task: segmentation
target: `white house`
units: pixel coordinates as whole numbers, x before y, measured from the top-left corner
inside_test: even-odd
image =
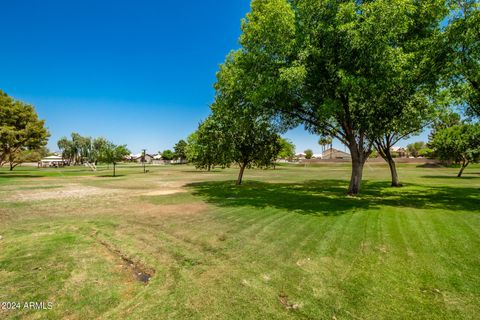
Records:
[[[66,160],[65,162],[62,156],[52,155],[54,156],[48,156],[42,159],[38,162],[38,167],[62,167],[66,165]]]

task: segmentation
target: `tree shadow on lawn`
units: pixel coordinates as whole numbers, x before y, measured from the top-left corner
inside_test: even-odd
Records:
[[[236,207],[249,206],[259,208],[270,207],[292,211],[304,214],[324,216],[332,216],[359,210],[372,209],[387,206],[406,208],[438,209],[479,211],[480,195],[479,189],[475,188],[452,187],[438,186],[430,187],[412,184],[402,188],[390,188],[386,182],[376,182],[364,181],[361,194],[356,197],[348,197],[346,193],[348,182],[341,180],[310,180],[303,183],[270,183],[255,181],[249,181],[238,187],[230,181],[192,183],[187,186],[193,189],[193,195],[202,197],[209,203],[225,207]]]
[[[41,178],[44,177],[40,175],[24,174],[20,173],[4,172],[0,172],[0,179],[4,179],[19,178]]]
[[[459,181],[466,180],[479,179],[480,181],[480,176],[470,176],[475,173],[463,173],[465,174],[461,177],[460,178],[455,175],[427,175],[421,176],[422,178],[429,179],[429,178],[436,179],[451,179],[461,182]]]
[[[94,177],[101,178],[117,178],[127,176],[124,174],[117,174],[114,176],[111,174],[105,174],[101,175],[97,175]]]

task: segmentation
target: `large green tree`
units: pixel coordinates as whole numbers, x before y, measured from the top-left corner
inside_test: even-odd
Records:
[[[451,1],[452,9],[446,32],[447,43],[451,52],[451,62],[447,67],[447,79],[451,89],[457,99],[457,103],[465,106],[468,114],[476,117],[480,117],[480,17],[480,4],[478,0],[459,0],[457,1]]]
[[[232,162],[238,165],[239,169],[239,174],[236,183],[238,185],[242,184],[243,177],[245,169],[254,167],[261,168],[265,168],[273,165],[281,149],[281,145],[279,142],[279,136],[269,121],[257,115],[247,108],[243,108],[232,101],[223,101],[223,98],[217,98],[212,108],[213,112],[212,117],[213,121],[221,128],[221,139],[212,142],[219,145],[220,157],[226,161]]]
[[[37,150],[45,146],[49,137],[49,133],[45,127],[45,121],[39,119],[34,107],[30,105],[14,99],[9,96],[4,92],[0,90],[0,166],[8,162],[11,170],[19,163],[21,157],[25,156],[27,150]]]
[[[399,100],[386,97],[384,101],[379,103],[385,103],[391,106],[397,103],[401,105],[396,108],[392,108],[397,110],[397,114],[387,121],[384,127],[382,121],[378,120],[370,130],[374,146],[380,156],[388,163],[391,176],[391,186],[396,187],[401,186],[394,157],[391,152],[393,146],[399,142],[412,136],[420,133],[424,128],[432,123],[436,117],[436,105],[430,102],[428,98],[422,94],[418,95],[413,93],[411,96],[406,95],[403,99]],[[418,152],[421,148],[415,149],[415,156],[418,156]],[[384,108],[388,109],[386,104]]]
[[[453,160],[461,164],[461,168],[457,176],[461,177],[465,168],[471,163],[475,163],[480,161],[480,123],[468,124],[457,125],[440,130],[436,133],[433,139],[430,143],[439,157],[444,160]]]
[[[399,91],[405,95],[435,82],[443,57],[437,52],[440,30],[440,23],[448,12],[444,1],[421,2],[413,0],[341,1],[321,1],[253,0],[251,10],[242,24],[241,49],[230,55],[220,71],[229,74],[231,87],[240,87],[245,93],[247,100],[269,114],[287,129],[303,123],[312,132],[335,137],[349,148],[352,160],[352,173],[348,193],[355,196],[360,190],[364,163],[371,152],[373,141],[379,134],[371,129],[380,118],[384,129],[388,127],[388,119],[393,119],[401,110],[401,104],[395,104],[393,111],[388,104],[378,102],[387,95],[395,95],[404,83],[409,83],[408,89]]]
[[[231,164],[230,156],[226,150],[221,150],[223,143],[218,143],[225,138],[225,136],[219,123],[211,116],[199,124],[197,131],[193,133],[189,136],[186,150],[187,154],[187,159],[199,169],[205,169],[209,171],[215,166],[226,167]]]

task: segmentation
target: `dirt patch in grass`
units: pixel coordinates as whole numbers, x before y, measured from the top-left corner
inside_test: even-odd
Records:
[[[29,190],[19,190],[12,192],[11,196],[6,198],[7,200],[20,201],[37,201],[55,199],[81,198],[83,197],[103,195],[116,193],[116,191],[114,190],[103,189],[94,187],[78,185],[65,185],[58,189],[53,190],[49,189],[39,189],[35,191]]]
[[[300,308],[300,304],[296,303],[293,303],[289,301],[289,297],[283,292],[279,294],[278,298],[280,303],[288,310],[296,309]]]
[[[179,193],[186,192],[186,190],[180,189],[165,189],[163,190],[158,190],[150,191],[146,193],[141,194],[143,195],[150,196],[165,195],[169,195]]]
[[[147,285],[155,273],[154,269],[146,266],[139,262],[134,261],[129,257],[116,248],[105,240],[99,238],[95,230],[92,235],[96,242],[100,244],[105,248],[112,254],[121,260],[124,268],[130,270],[130,271],[137,281],[141,282]]]

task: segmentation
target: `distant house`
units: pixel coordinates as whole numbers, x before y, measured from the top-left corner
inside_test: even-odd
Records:
[[[52,155],[53,156],[48,156],[42,159],[38,162],[38,167],[44,168],[45,167],[62,167],[66,165],[67,165],[67,163],[63,158],[62,156]]]
[[[322,159],[323,155],[321,154],[313,154],[312,159]]]
[[[338,150],[334,148],[329,148],[322,153],[322,159],[342,159],[349,160],[351,159],[351,155],[348,153]]]
[[[390,148],[391,154],[395,157],[407,157],[408,151],[403,147],[395,147],[395,146]]]
[[[150,164],[151,164],[154,158],[154,155],[149,154],[145,154],[145,157],[143,157],[143,153],[140,153],[136,154],[131,154],[125,158],[128,161],[142,163],[144,162]]]
[[[153,155],[153,158],[151,163],[157,165],[161,165],[165,164],[165,160],[163,160],[161,154],[157,154]]]
[[[306,155],[303,153],[299,153],[295,155],[295,158],[299,160],[304,160],[306,159]]]

